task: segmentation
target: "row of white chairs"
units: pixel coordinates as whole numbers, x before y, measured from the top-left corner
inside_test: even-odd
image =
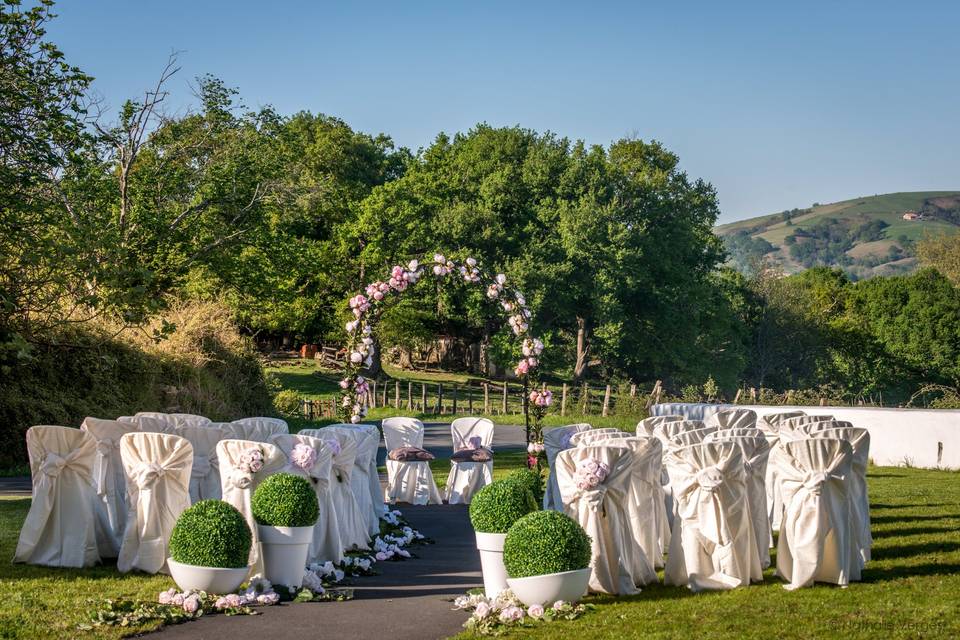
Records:
[[[666,584],[686,585],[695,590],[731,588],[762,580],[762,571],[769,566],[773,521],[779,525],[777,573],[791,590],[817,581],[845,585],[858,579],[870,553],[869,507],[865,480],[869,448],[869,432],[826,416],[783,414],[767,417],[761,430],[753,411],[735,410],[714,417],[709,424],[676,416],[651,418],[640,423],[635,434],[578,424],[546,431],[544,439],[551,471],[543,507],[564,511],[579,521],[593,539],[591,591],[628,595],[657,580],[656,569],[664,567]],[[610,472],[598,487],[577,486],[577,470],[589,461],[602,462]]]
[[[137,422],[86,419],[81,429],[53,426],[35,426],[26,433],[33,480],[33,502],[20,536],[14,561],[55,566],[88,567],[103,558],[116,558],[119,571],[137,569],[151,573],[165,570],[167,541],[179,514],[197,500],[222,498],[244,513],[256,540],[257,531],[250,508],[252,493],[264,478],[281,471],[300,474],[312,480],[321,508],[310,553],[311,560],[340,562],[346,549],[367,549],[370,538],[379,533],[379,521],[385,507],[375,464],[380,435],[375,425],[334,425],[297,434],[275,433],[263,441],[238,439],[216,427],[181,424],[172,432],[139,431]],[[291,454],[297,444],[310,446],[316,453],[316,462],[307,470],[295,464]],[[244,457],[255,449],[261,453],[262,466],[252,471]],[[260,569],[258,545],[253,545],[250,558],[252,571]]]
[[[391,503],[405,502],[417,505],[430,504],[442,504],[444,496],[449,504],[467,504],[478,490],[492,481],[493,460],[480,462],[452,460],[443,497],[437,487],[428,460],[392,460],[389,455],[386,462],[387,478],[386,500]],[[451,424],[451,435],[454,452],[478,446],[493,452],[494,423],[487,418],[466,417],[455,419]],[[385,418],[381,423],[387,452],[410,448],[422,450],[425,431],[423,423],[418,419],[406,417]]]

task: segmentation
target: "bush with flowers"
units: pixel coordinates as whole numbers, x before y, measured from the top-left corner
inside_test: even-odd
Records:
[[[471,593],[454,599],[454,609],[470,613],[470,618],[463,624],[464,628],[482,635],[500,635],[512,628],[535,626],[539,624],[559,620],[575,620],[591,609],[593,605],[581,604],[573,604],[562,601],[558,601],[549,606],[533,605],[526,607],[508,589],[500,592],[494,599],[488,599],[481,593]]]

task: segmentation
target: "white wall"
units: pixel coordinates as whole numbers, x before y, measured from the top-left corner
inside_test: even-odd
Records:
[[[830,415],[868,430],[871,438],[870,457],[877,465],[902,465],[908,462],[912,467],[960,469],[960,410],[905,409],[862,407],[786,406],[766,406],[736,405],[736,408],[746,408],[756,411],[759,416],[775,413],[799,410],[811,415]],[[682,415],[687,418],[703,420],[720,410],[735,407],[730,405],[691,403],[665,403],[652,406],[652,415]]]

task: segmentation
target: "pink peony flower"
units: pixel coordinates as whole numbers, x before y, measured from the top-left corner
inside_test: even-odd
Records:
[[[491,610],[490,606],[485,602],[479,602],[476,606],[474,611],[474,615],[479,619],[484,619],[490,614]]]
[[[377,561],[386,561],[389,557],[386,553],[386,552],[381,551],[376,553],[375,557]]]
[[[528,608],[527,613],[531,618],[536,619],[540,619],[544,614],[544,610],[543,606],[538,604],[534,604]]]
[[[173,598],[176,593],[176,589],[171,588],[166,591],[159,593],[158,600],[159,604],[166,605],[171,605],[173,602]]]
[[[276,592],[270,591],[258,595],[256,601],[258,605],[262,605],[266,606],[278,604],[279,600],[279,596]]]
[[[559,611],[563,609],[566,605],[565,601],[559,600],[552,605],[552,607],[555,611]]]
[[[515,371],[516,371],[517,375],[526,375],[529,371],[529,364],[527,360],[521,360],[516,367]]]
[[[193,614],[197,612],[200,608],[201,602],[199,595],[193,594],[184,599],[183,608],[186,613]]]
[[[304,471],[308,471],[315,465],[317,458],[317,453],[314,448],[306,444],[299,443],[293,447],[290,456],[290,463]]]

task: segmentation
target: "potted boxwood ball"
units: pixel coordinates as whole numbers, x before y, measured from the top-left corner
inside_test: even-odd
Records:
[[[252,542],[251,532],[242,514],[234,506],[219,500],[204,500],[196,503],[181,514],[173,528],[169,542],[171,557],[167,560],[172,578],[182,590],[199,590],[217,594],[233,593],[241,584],[248,574],[248,560]]]
[[[544,490],[543,478],[539,470],[533,469],[517,469],[506,476],[505,480],[515,482],[520,484],[526,488],[533,494],[534,500],[538,505],[542,502]]]
[[[469,508],[470,519],[475,530],[477,547],[480,553],[485,593],[488,598],[492,598],[507,587],[506,579],[507,575],[503,562],[504,541],[508,530],[518,519],[537,509],[537,505],[530,491],[520,483],[507,480],[500,480],[487,485],[475,494]]]
[[[251,500],[252,513],[258,525],[258,531],[263,553],[265,577],[272,583],[294,588],[301,587],[310,543],[313,537],[313,530],[319,514],[319,504],[313,487],[307,479],[293,474],[279,473],[269,477],[258,486]]]
[[[523,516],[509,528],[504,544],[503,558],[508,577],[506,582],[518,599],[526,605],[549,605],[557,601],[576,602],[582,598],[587,589],[591,572],[589,565],[591,557],[591,539],[577,522],[565,514],[554,511],[541,511]]]

